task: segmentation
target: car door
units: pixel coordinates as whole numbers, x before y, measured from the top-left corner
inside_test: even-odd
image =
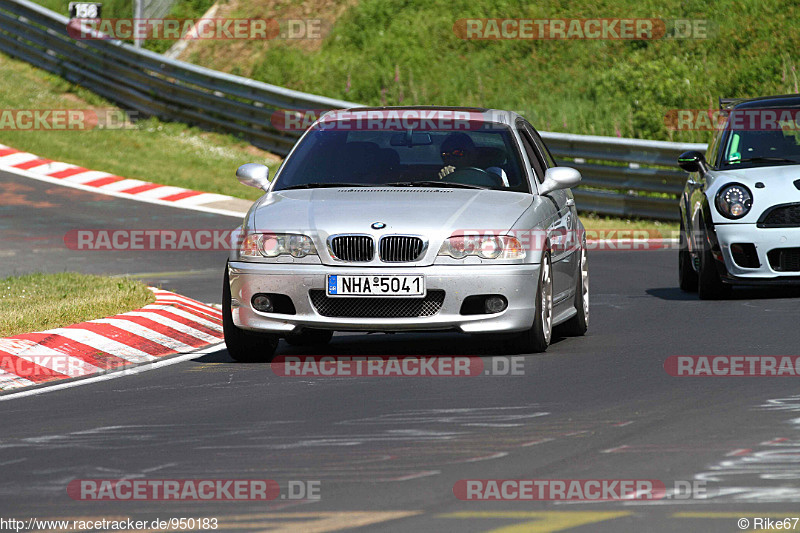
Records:
[[[542,196],[552,207],[552,216],[547,222],[547,232],[550,243],[550,248],[553,273],[554,306],[567,297],[574,288],[574,278],[576,270],[575,255],[575,226],[576,216],[574,212],[574,200],[570,192],[566,190],[556,190]],[[534,128],[522,119],[518,124],[518,130],[539,185],[543,182],[546,169],[556,165]]]

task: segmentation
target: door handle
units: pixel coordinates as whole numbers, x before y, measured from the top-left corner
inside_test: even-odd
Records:
[[[575,206],[575,202],[574,199],[570,198],[569,197],[566,201],[565,206],[567,207],[571,207]]]

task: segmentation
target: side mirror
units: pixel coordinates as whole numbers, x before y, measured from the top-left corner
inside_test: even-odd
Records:
[[[702,170],[705,165],[705,160],[703,154],[697,151],[688,151],[681,154],[678,158],[678,166],[687,172],[698,172]]]
[[[546,170],[544,181],[539,188],[542,195],[546,194],[555,190],[566,189],[576,186],[581,182],[581,175],[579,171],[570,167],[553,167]]]
[[[240,183],[244,185],[265,190],[269,188],[270,184],[269,177],[269,171],[268,167],[262,164],[250,163],[239,166],[236,172],[236,176]]]

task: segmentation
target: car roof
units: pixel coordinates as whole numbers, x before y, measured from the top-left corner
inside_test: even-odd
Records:
[[[724,108],[727,103],[728,109],[742,109],[765,108],[796,107],[800,107],[800,94],[789,94],[785,95],[777,95],[752,98],[734,99],[720,99],[720,106]]]
[[[477,107],[449,106],[381,106],[371,107],[365,106],[363,107],[355,107],[343,109],[333,109],[329,112],[357,112],[380,111],[451,111],[460,112],[479,113],[483,115],[482,119],[487,121],[505,125],[513,125],[516,118],[520,116],[516,113],[511,111]],[[325,116],[329,113],[325,113],[320,118]]]

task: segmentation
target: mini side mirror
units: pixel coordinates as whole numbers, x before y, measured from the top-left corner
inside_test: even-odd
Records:
[[[236,172],[236,176],[240,183],[244,185],[265,190],[269,188],[270,184],[269,177],[269,171],[268,167],[262,164],[250,163],[239,166]]]
[[[540,185],[540,194],[544,195],[555,190],[566,189],[576,186],[581,182],[581,175],[579,171],[570,167],[553,167],[546,170],[544,182]]]
[[[678,166],[687,172],[700,172],[705,164],[705,160],[703,154],[697,151],[688,151],[681,154],[678,158]]]

